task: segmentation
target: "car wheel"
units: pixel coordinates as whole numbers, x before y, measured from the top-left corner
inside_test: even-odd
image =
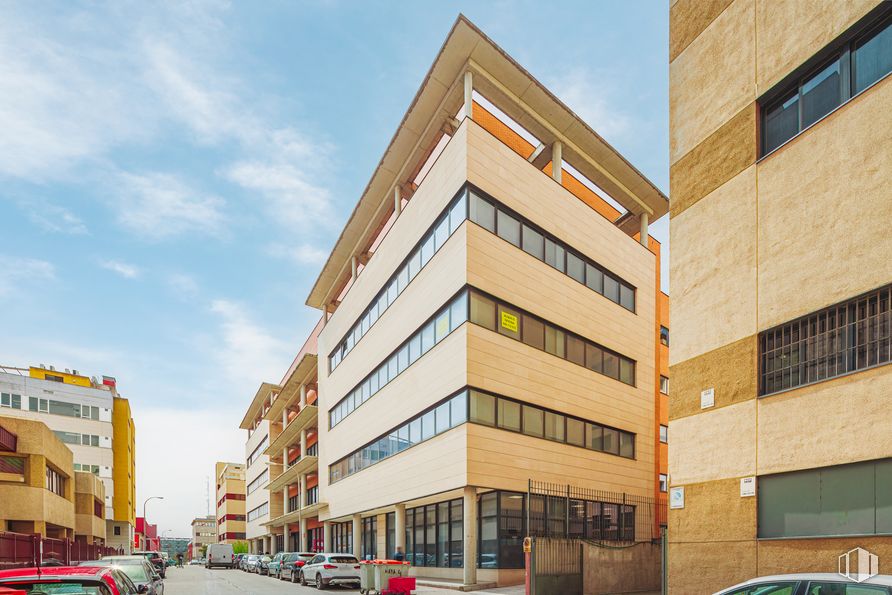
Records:
[[[292,569],[290,576],[290,580],[292,584],[296,583],[296,576],[294,571]]]
[[[318,590],[322,590],[326,588],[324,584],[320,573],[317,573],[315,582],[315,586]]]
[[[299,579],[300,584],[303,586],[307,586],[308,584],[306,580],[306,578],[303,572],[301,571]]]

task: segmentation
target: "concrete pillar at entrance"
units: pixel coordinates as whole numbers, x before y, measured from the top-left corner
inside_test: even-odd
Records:
[[[557,140],[553,142],[552,151],[552,178],[560,184],[562,181],[562,143]]]
[[[307,478],[306,474],[302,474],[299,478],[298,503],[298,508],[303,508],[307,505],[306,500],[306,492]]]
[[[331,523],[328,521],[323,521],[323,531],[324,551],[328,552],[332,551],[331,527]]]
[[[405,550],[406,545],[405,541],[406,527],[406,509],[405,504],[400,503],[395,505],[395,547],[402,548],[404,554],[408,554]],[[395,552],[387,552],[387,557],[392,557]]]
[[[648,247],[648,233],[649,217],[647,212],[642,212],[639,217],[640,221],[640,242],[643,246]]]
[[[295,545],[295,551],[306,551],[308,548],[309,550],[307,540],[308,542],[307,533],[308,529],[307,524],[307,519],[301,517],[299,527],[299,543]]]
[[[469,486],[465,486],[463,496],[463,577],[463,582],[467,585],[476,584],[477,580],[477,521],[478,509],[476,488]]]
[[[361,523],[362,519],[360,514],[353,514],[352,531],[353,553],[356,557],[361,559],[362,550],[361,545],[362,538],[361,529]]]

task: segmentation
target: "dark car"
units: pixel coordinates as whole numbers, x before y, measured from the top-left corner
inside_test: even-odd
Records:
[[[33,593],[53,592],[58,593],[78,593],[88,595],[134,595],[148,592],[135,586],[122,571],[114,567],[80,566],[56,566],[58,567],[24,568],[0,571],[0,587],[8,588]]]
[[[258,563],[261,556],[253,554],[249,554],[241,562],[241,566],[244,571],[251,573],[256,572]]]
[[[255,569],[256,573],[269,576],[269,565],[273,559],[269,556],[261,556],[258,560]]]
[[[281,562],[278,577],[283,580],[289,579],[293,584],[299,581],[301,568],[316,555],[314,553],[306,552],[301,553],[289,553]]]
[[[164,595],[164,584],[161,578],[152,565],[143,556],[107,556],[98,561],[82,562],[79,566],[111,566],[119,569],[139,588],[144,585],[146,589],[142,592],[152,595]]]
[[[166,578],[166,566],[164,560],[159,551],[134,551],[132,555],[142,556],[146,558],[155,568],[162,579]]]

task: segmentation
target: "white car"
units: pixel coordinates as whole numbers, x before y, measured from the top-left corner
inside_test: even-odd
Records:
[[[352,584],[358,586],[360,582],[360,569],[359,560],[354,556],[349,554],[327,553],[322,553],[316,555],[301,568],[300,581],[302,585],[314,584],[318,589],[323,589],[331,585],[340,584]]]
[[[849,580],[839,574],[825,573],[811,573],[807,574],[794,574],[767,576],[753,579],[718,592],[714,595],[892,595],[892,576],[886,575],[878,575],[860,582]]]

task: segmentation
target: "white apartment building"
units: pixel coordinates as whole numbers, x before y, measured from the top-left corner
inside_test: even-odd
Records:
[[[248,431],[245,451],[246,461],[245,484],[246,537],[251,553],[265,553],[277,551],[277,538],[266,523],[282,514],[283,504],[280,498],[271,500],[269,491],[265,489],[271,476],[278,476],[281,472],[281,464],[271,464],[269,455],[263,454],[276,435],[270,435],[272,430],[270,421],[263,419],[265,412],[265,404],[269,402],[271,394],[277,394],[281,386],[263,382],[244,417],[240,427]]]

